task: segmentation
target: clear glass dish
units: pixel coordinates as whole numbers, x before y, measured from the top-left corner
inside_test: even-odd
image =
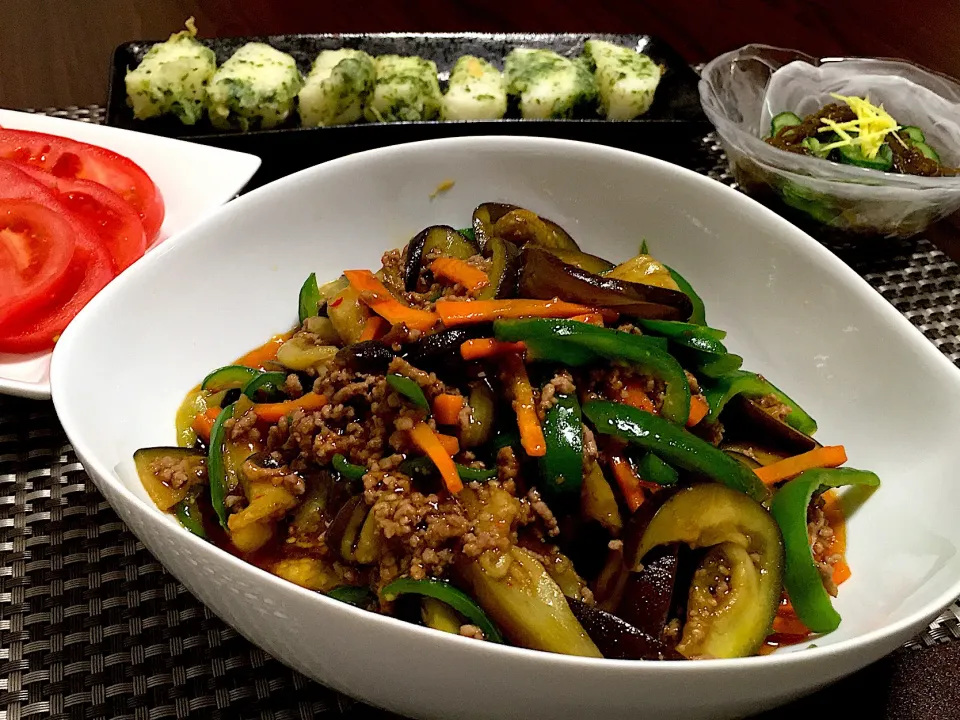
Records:
[[[763,201],[778,201],[818,222],[844,232],[891,237],[909,237],[960,208],[960,177],[923,177],[878,171],[782,151],[764,142],[772,115],[789,110],[803,116],[834,100],[829,94],[868,95],[873,103],[881,103],[900,124],[920,126],[946,166],[960,167],[960,85],[955,80],[906,61],[859,58],[814,58],[797,51],[753,44],[719,56],[704,67],[699,86],[701,102],[727,153],[733,174],[744,191]]]

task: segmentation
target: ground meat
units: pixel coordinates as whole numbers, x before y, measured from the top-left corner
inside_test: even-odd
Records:
[[[246,507],[248,504],[246,497],[242,495],[234,494],[230,494],[225,497],[224,502],[226,508],[232,513],[238,512]]]
[[[541,518],[546,529],[548,535],[552,537],[559,535],[559,528],[557,520],[553,513],[540,496],[539,492],[535,488],[531,488],[528,492],[526,497],[532,510]]]
[[[499,481],[504,484],[509,483],[514,483],[520,472],[520,464],[512,447],[507,446],[499,449],[496,460]]]
[[[608,547],[610,550],[617,551],[622,550],[623,546],[623,541],[618,539],[613,539],[608,542]]]
[[[599,397],[619,402],[628,399],[628,385],[635,384],[644,391],[652,403],[657,413],[662,406],[665,387],[663,383],[630,367],[615,365],[609,368],[596,368],[590,371],[587,380],[587,393],[589,397]]]
[[[383,283],[392,294],[401,295],[405,290],[404,283],[405,249],[393,249],[386,252],[382,255],[381,261],[383,269],[382,276]]]
[[[470,624],[463,624],[459,630],[459,634],[464,637],[479,640],[483,640],[485,639],[482,631],[477,626]]]
[[[643,333],[641,329],[637,327],[630,323],[626,323],[619,325],[616,329],[621,332],[638,335],[642,335]]]
[[[585,425],[583,425],[583,463],[584,473],[588,473],[597,460],[599,452],[597,442],[593,431]]]
[[[151,472],[164,484],[172,488],[177,489],[206,480],[207,474],[205,464],[192,457],[179,458],[171,456],[163,456],[153,461],[150,466]]]
[[[594,594],[588,587],[584,586],[580,590],[581,599],[585,604],[590,605],[594,605],[596,601],[595,600]]]
[[[305,484],[303,479],[286,465],[277,465],[273,467],[265,467],[259,460],[261,456],[253,455],[244,462],[242,472],[245,478],[250,482],[256,483],[269,482],[275,486],[283,486],[295,496],[302,495],[305,490]]]
[[[840,554],[830,553],[834,532],[830,526],[823,511],[824,502],[822,497],[818,497],[810,506],[808,513],[808,536],[814,559],[826,590],[831,596],[836,597],[838,592],[837,586],[833,581],[833,567],[841,558]]]
[[[690,371],[684,370],[688,383],[690,390],[692,394],[700,394],[700,387],[697,379]]]
[[[290,373],[287,377],[282,388],[284,393],[289,397],[295,399],[301,397],[304,393],[300,378],[294,373]]]
[[[753,400],[757,404],[769,414],[782,421],[792,412],[790,407],[780,402],[776,395],[771,393],[762,397],[758,400]]]
[[[238,418],[236,417],[225,420],[224,427],[227,432],[227,436],[230,440],[238,443],[257,444],[261,438],[261,432],[257,426],[258,417],[251,407]]]
[[[681,624],[679,619],[673,617],[666,625],[661,635],[663,641],[670,646],[674,646],[679,642],[681,631]]]
[[[547,411],[552,408],[556,401],[556,395],[571,395],[576,393],[576,387],[569,371],[563,370],[553,377],[542,389],[538,407],[538,415],[542,421]]]

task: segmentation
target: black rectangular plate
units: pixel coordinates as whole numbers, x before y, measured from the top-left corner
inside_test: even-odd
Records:
[[[321,50],[345,47],[361,49],[373,55],[387,54],[418,55],[436,62],[443,86],[456,59],[466,53],[482,57],[502,68],[503,58],[516,47],[548,48],[571,57],[580,55],[586,39],[597,38],[639,49],[665,68],[652,108],[640,119],[621,123],[588,117],[574,120],[525,120],[509,117],[504,120],[357,124],[322,128],[298,128],[296,112],[281,128],[256,131],[223,131],[213,128],[206,119],[191,128],[170,117],[136,121],[126,102],[124,77],[128,68],[136,67],[156,40],[125,43],[115,50],[110,79],[106,123],[113,126],[183,139],[257,155],[264,161],[248,189],[321,162],[368,149],[428,139],[473,135],[522,135],[573,139],[618,147],[678,162],[688,155],[688,143],[710,128],[699,102],[696,73],[674,49],[658,38],[647,35],[578,34],[483,34],[475,33],[391,34],[320,34],[284,35],[249,38],[216,38],[200,40],[215,51],[219,65],[247,41],[262,41],[292,55],[305,75]]]

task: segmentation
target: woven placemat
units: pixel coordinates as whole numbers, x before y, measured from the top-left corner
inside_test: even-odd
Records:
[[[153,720],[201,717],[283,719],[387,717],[307,679],[270,658],[213,615],[155,560],[115,515],[88,478],[65,437],[50,404],[0,396],[0,720],[17,720],[30,717]],[[960,277],[957,265],[925,239],[874,246],[833,245],[833,249],[915,324],[955,363],[960,362]],[[920,658],[932,647],[960,637],[960,606],[954,604],[897,655]],[[711,135],[694,147],[697,170],[733,186],[721,149]],[[87,122],[102,122],[103,109],[91,107],[37,111]],[[900,713],[887,709],[870,717],[948,717],[928,709],[919,711],[906,700]],[[817,697],[777,712],[777,718],[806,716],[818,702]],[[877,690],[873,673],[836,686]],[[912,678],[899,685],[917,684]]]

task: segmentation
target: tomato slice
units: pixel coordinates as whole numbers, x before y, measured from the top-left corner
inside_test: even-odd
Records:
[[[61,178],[31,166],[12,163],[20,170],[57,193],[57,199],[103,241],[113,260],[116,270],[120,272],[142,256],[146,249],[146,238],[142,224],[136,212],[118,195],[106,187],[92,181]]]
[[[73,258],[66,272],[67,282],[53,298],[31,315],[26,315],[14,323],[8,323],[0,333],[0,352],[23,353],[38,351],[51,348],[72,319],[95,295],[115,277],[108,253],[100,243],[94,240],[78,242]]]
[[[44,304],[57,293],[66,281],[66,271],[74,255],[76,245],[74,232],[69,222],[54,210],[33,200],[15,199],[0,199],[0,329],[9,320]]]
[[[116,193],[132,206],[142,221],[148,244],[157,236],[164,217],[164,204],[158,188],[140,166],[122,155],[100,147],[58,136],[28,131],[0,128],[0,158],[26,164],[47,171],[60,178],[87,180],[100,183]]]

